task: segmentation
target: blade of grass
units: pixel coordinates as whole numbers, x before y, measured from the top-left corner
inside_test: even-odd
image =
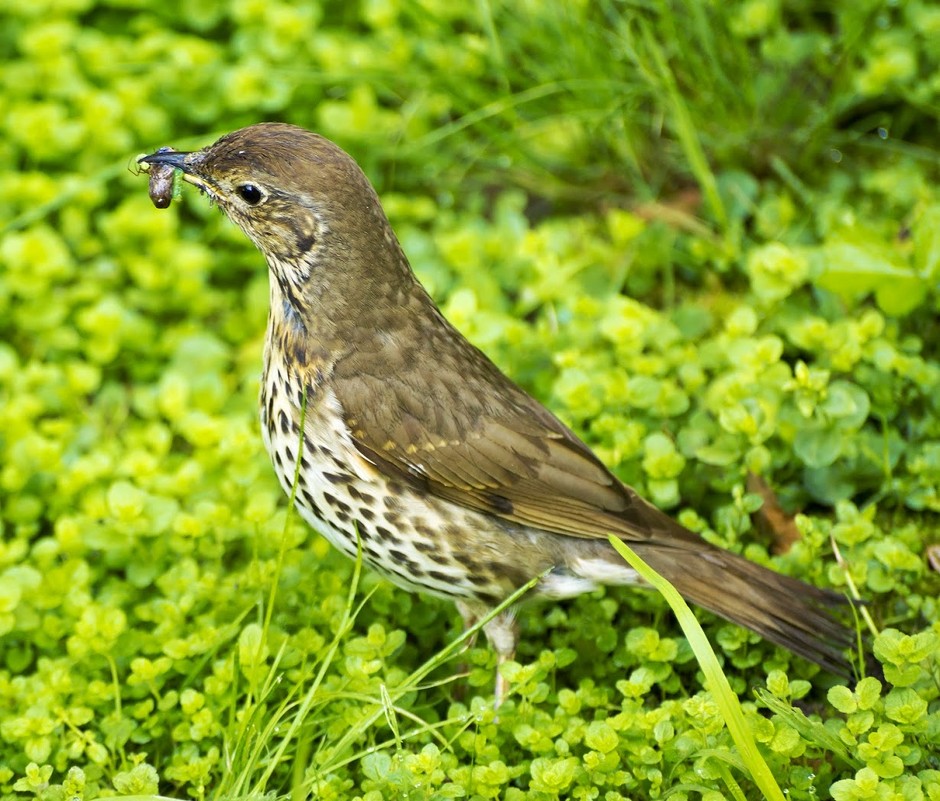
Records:
[[[671,108],[675,132],[691,169],[718,224],[723,232],[727,232],[728,220],[727,213],[719,193],[716,179],[700,141],[689,109],[676,83],[675,78],[655,37],[645,24],[638,23],[639,35],[643,50],[652,59],[651,79],[658,82],[665,92]]]
[[[727,766],[727,765],[720,761],[716,763],[720,774],[725,784],[735,801],[747,801],[746,797]]]
[[[846,746],[835,733],[819,722],[811,720],[800,710],[781,700],[762,688],[757,688],[756,693],[758,701],[766,706],[775,714],[779,716],[799,733],[801,737],[814,743],[821,748],[829,751],[857,770],[865,766],[863,762],[852,756]]]
[[[395,707],[388,690],[387,686],[383,683],[380,688],[381,699],[386,721],[396,743],[396,749],[401,749],[401,737],[398,725]]]
[[[759,750],[746,722],[739,702],[729,683],[705,634],[688,605],[675,588],[638,557],[635,552],[618,538],[609,536],[610,543],[640,576],[663,596],[674,612],[704,674],[706,687],[713,696],[744,763],[765,799],[772,801],[784,801],[784,795]]]

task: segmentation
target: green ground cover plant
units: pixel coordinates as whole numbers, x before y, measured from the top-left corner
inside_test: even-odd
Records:
[[[481,645],[466,650],[451,606],[400,591],[340,556],[290,512],[264,454],[255,413],[267,296],[267,271],[251,244],[192,191],[166,212],[153,209],[132,157],[164,145],[197,148],[242,125],[275,118],[321,131],[354,155],[373,180],[414,267],[448,317],[507,372],[569,423],[625,481],[707,539],[792,575],[863,598],[862,651],[874,664],[846,683],[705,613],[698,614],[771,777],[788,799],[940,800],[940,323],[940,149],[940,10],[929,2],[743,0],[735,2],[361,0],[357,2],[6,0],[0,13],[0,799],[189,798],[394,799],[748,799],[761,797],[685,636],[659,594],[613,590],[523,612],[521,652],[504,669],[512,692],[497,716],[490,705],[495,656]]]

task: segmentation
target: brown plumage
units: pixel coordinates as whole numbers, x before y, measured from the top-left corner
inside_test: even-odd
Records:
[[[607,543],[608,533],[620,537],[688,599],[831,670],[848,673],[845,651],[854,638],[832,612],[843,598],[772,571],[704,542],[622,484],[566,426],[505,376],[443,317],[415,278],[369,182],[353,160],[329,140],[291,125],[266,123],[239,130],[194,153],[159,152],[141,160],[152,165],[177,167],[251,237],[267,259],[271,278],[271,301],[261,402],[264,439],[285,490],[289,490],[300,458],[297,506],[306,519],[346,553],[355,555],[358,529],[365,561],[400,585],[455,600],[468,623],[476,619],[534,575],[549,571],[533,593],[547,597],[567,597],[603,584],[635,584],[639,579]],[[517,636],[511,613],[498,616],[484,629],[503,660],[512,655]],[[303,436],[300,429],[302,403],[306,403]]]

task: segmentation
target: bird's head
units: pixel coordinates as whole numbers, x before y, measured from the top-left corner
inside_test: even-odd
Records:
[[[202,190],[239,226],[266,256],[273,278],[284,295],[302,299],[311,295],[322,296],[333,287],[348,302],[356,294],[388,293],[389,285],[410,279],[410,271],[372,186],[353,159],[329,140],[298,127],[281,123],[261,123],[227,134],[202,150],[185,153],[164,149],[139,160],[143,163],[181,169],[184,180]]]
[[[321,136],[292,125],[262,122],[228,134],[202,150],[185,153],[164,148],[139,160],[144,164],[181,169],[184,180],[200,189],[245,232],[266,257],[271,277],[271,324],[292,335],[308,333],[335,346],[367,335],[378,336],[388,327],[387,309],[424,308],[431,304],[414,277],[371,184],[354,160],[336,145]]]

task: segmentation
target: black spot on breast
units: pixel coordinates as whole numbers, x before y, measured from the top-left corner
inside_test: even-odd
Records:
[[[407,584],[415,583],[415,580],[420,578],[424,572],[416,567],[410,567],[407,573],[403,571],[386,565],[382,568],[389,574],[398,577]]]
[[[430,526],[425,523],[416,523],[414,526],[416,533],[430,540],[435,537],[435,530]],[[459,535],[454,538],[458,543],[461,538]]]
[[[283,318],[286,325],[296,338],[307,333],[302,317],[296,305],[296,298],[293,294],[288,285],[282,283],[282,288],[286,285],[291,292],[290,299],[284,298],[282,306]],[[286,340],[282,336],[282,343]],[[286,336],[287,332],[286,330],[283,335]],[[303,363],[305,361],[297,360]]]
[[[393,561],[400,565],[407,567],[411,567],[414,563],[404,552],[396,549],[389,549],[387,552]]]
[[[289,418],[287,414],[284,410],[281,410],[278,416],[280,427],[283,434],[290,434],[290,423]]]
[[[294,361],[298,364],[305,365],[309,361],[308,352],[304,339],[300,337],[295,337],[290,341],[289,351]],[[302,323],[298,323],[298,327],[302,329],[304,334],[306,331],[303,327]],[[311,394],[308,391],[308,399]]]
[[[470,557],[465,554],[459,554],[454,557],[456,562],[464,568],[464,571],[473,574],[481,574],[485,572],[481,567],[479,563],[476,559]]]
[[[299,302],[293,287],[289,280],[278,272],[277,275],[277,280],[279,288],[286,302],[290,304],[295,310],[299,307]]]
[[[531,576],[523,567],[496,560],[488,560],[483,563],[484,571],[490,571],[490,578],[496,580],[503,581],[507,580],[517,587],[525,583]]]
[[[299,493],[302,503],[317,517],[322,518],[322,514],[312,494],[307,489],[301,489]]]
[[[435,570],[431,570],[426,574],[431,578],[443,582],[451,583],[454,579],[449,575],[441,571]]]
[[[382,539],[394,544],[400,542],[400,539],[391,531],[387,528],[382,526],[376,526],[376,534]]]
[[[466,539],[466,529],[463,528],[455,523],[450,523],[445,528],[446,538],[453,543],[460,543]]]
[[[366,507],[359,507],[358,513],[363,520],[369,521],[373,521],[375,516],[374,512],[370,509]]]
[[[324,493],[324,501],[331,507],[336,510],[338,510],[348,516],[352,511],[352,507],[344,502],[340,500],[330,493]]]

